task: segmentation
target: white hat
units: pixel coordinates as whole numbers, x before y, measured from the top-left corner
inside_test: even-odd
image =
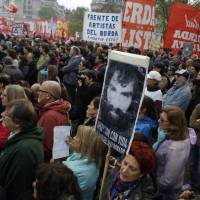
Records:
[[[148,75],[147,73],[147,78],[149,79],[158,80],[156,81],[161,81],[162,79],[162,78],[159,72],[155,71],[150,71]]]

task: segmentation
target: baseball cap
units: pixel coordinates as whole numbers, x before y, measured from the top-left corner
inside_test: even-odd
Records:
[[[148,75],[147,73],[147,78],[149,79],[158,80],[156,81],[161,81],[162,79],[162,78],[159,72],[155,71],[150,71]]]
[[[176,75],[180,76],[184,76],[187,80],[189,78],[189,74],[187,70],[183,69],[176,71]]]

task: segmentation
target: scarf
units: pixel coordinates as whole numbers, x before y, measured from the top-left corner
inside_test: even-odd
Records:
[[[118,171],[115,176],[114,179],[113,183],[110,189],[109,196],[109,200],[116,200],[114,199],[119,200],[117,199],[122,200],[128,200],[133,190],[139,185],[140,181],[140,179],[132,182],[125,182],[121,181],[119,175],[119,171]]]

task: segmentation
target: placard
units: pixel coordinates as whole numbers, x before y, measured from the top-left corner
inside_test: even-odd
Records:
[[[125,48],[132,46],[141,50],[149,49],[150,47],[153,34],[155,25],[155,0],[127,0],[125,5],[125,9],[123,19],[123,24],[122,29],[123,27],[122,42],[122,46]]]
[[[131,143],[134,135],[135,124],[143,98],[145,81],[145,77],[148,69],[149,63],[149,57],[136,55],[122,52],[115,51],[111,51],[106,72],[99,110],[97,119],[96,123],[96,127],[97,133],[101,135],[103,142],[117,151],[122,154],[128,152]]]
[[[66,142],[69,136],[70,136],[71,126],[56,126],[54,129],[54,139],[52,155],[53,153],[53,159],[57,159],[67,157],[69,154],[69,147],[67,143]]]
[[[85,12],[83,30],[83,38],[84,40],[98,43],[104,43],[108,44],[113,43],[121,43],[121,34],[122,30],[121,28],[122,24],[121,19],[121,14],[107,13],[87,12]]]

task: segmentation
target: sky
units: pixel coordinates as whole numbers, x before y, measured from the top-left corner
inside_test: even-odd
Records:
[[[93,1],[91,0],[57,0],[57,1],[60,5],[64,5],[66,8],[73,9],[79,6],[80,7],[85,7],[90,8],[90,3]]]

